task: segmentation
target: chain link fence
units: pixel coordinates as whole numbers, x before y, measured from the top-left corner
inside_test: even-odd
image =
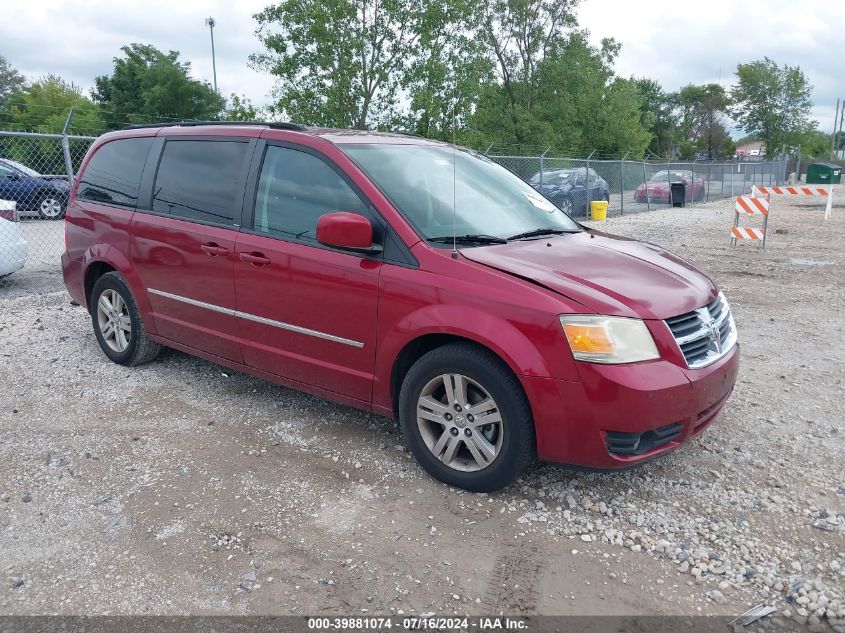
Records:
[[[671,183],[684,183],[684,207],[736,196],[750,191],[751,185],[777,186],[783,184],[787,176],[787,160],[748,162],[708,162],[608,160],[596,160],[549,156],[545,154],[534,156],[519,156],[489,153],[487,157],[502,165],[543,193],[559,206],[575,217],[588,217],[591,201],[603,200],[608,202],[608,216],[650,210],[672,205]]]
[[[750,191],[750,185],[783,185],[787,168],[787,160],[768,162],[691,162],[614,160],[549,156],[547,152],[536,155],[516,155],[497,152],[487,156],[531,184],[576,218],[588,217],[591,200],[608,200],[608,214],[613,215],[650,210],[671,204],[670,183],[684,182],[686,206],[731,197]],[[72,180],[95,136],[8,131],[0,131],[0,293],[11,287],[24,291],[61,287],[61,255],[64,249],[64,215]],[[37,283],[46,277],[50,283]]]
[[[54,134],[0,131],[0,292],[5,285],[27,287],[27,281],[47,275],[61,280],[60,258],[64,248],[64,216],[73,175],[95,137]]]

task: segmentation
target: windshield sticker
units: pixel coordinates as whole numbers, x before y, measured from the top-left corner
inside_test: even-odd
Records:
[[[542,196],[529,192],[524,192],[525,197],[530,201],[532,205],[549,213],[557,212],[558,208]]]

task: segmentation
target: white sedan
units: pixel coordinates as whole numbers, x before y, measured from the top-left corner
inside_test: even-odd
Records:
[[[19,225],[0,216],[0,278],[7,276],[21,269],[25,265],[28,254],[28,244],[23,232]],[[7,210],[5,206],[15,205],[6,201],[0,201],[0,210],[6,210],[11,211],[14,218],[14,206]]]

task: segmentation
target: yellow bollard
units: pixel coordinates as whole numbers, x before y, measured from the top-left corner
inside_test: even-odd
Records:
[[[591,213],[591,220],[606,220],[607,216],[608,202],[606,201],[591,201],[590,205]]]

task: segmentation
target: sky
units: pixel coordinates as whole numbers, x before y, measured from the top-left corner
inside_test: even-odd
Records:
[[[826,134],[832,131],[837,97],[845,97],[845,75],[842,61],[845,57],[845,1],[828,0],[692,0],[682,3],[653,0],[582,0],[577,12],[580,26],[589,31],[591,41],[598,44],[602,38],[613,37],[623,45],[616,66],[617,75],[655,78],[669,91],[690,83],[719,82],[727,88],[733,83],[736,64],[768,56],[781,64],[800,65],[814,86],[812,115]],[[191,63],[193,76],[212,82],[211,44],[205,18],[213,15],[219,92],[246,95],[258,106],[270,102],[273,78],[248,67],[248,56],[260,49],[253,16],[271,0],[33,0],[15,3],[13,12],[0,9],[0,53],[30,79],[50,73],[57,74],[89,91],[96,76],[109,73],[121,46],[131,42],[149,43],[163,50],[178,50]]]

